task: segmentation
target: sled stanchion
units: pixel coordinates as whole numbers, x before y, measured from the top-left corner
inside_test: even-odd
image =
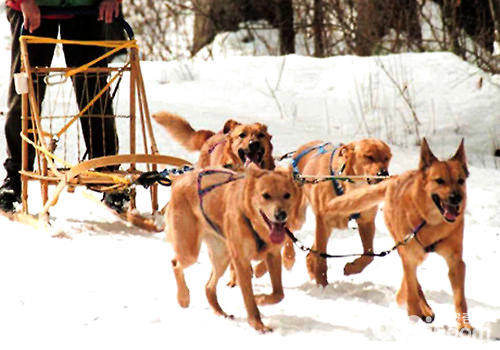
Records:
[[[136,82],[135,75],[137,74],[134,66],[131,64],[130,85],[130,96],[129,94],[130,102],[129,100],[130,108],[130,154],[136,154],[136,98],[135,94],[136,86]],[[131,60],[134,61],[137,57],[137,53],[136,49],[131,49]],[[135,170],[135,164],[131,162],[131,170]]]
[[[25,91],[22,95],[22,117],[22,123],[21,134],[28,137],[28,93]],[[22,213],[27,214],[28,212],[28,179],[26,175],[21,174],[21,187]],[[26,142],[22,142],[22,163],[21,170],[28,170],[28,145]],[[24,64],[23,64],[22,70],[24,70]]]
[[[134,65],[131,65],[130,78],[129,100],[130,120],[129,128],[130,136],[130,145],[129,151],[132,156],[136,153],[136,97],[135,93],[136,89],[136,71]],[[133,188],[130,195],[129,207],[129,211],[136,210],[136,192]],[[137,58],[137,50],[133,47],[130,51],[131,62],[134,62]],[[131,162],[130,166],[129,171],[132,172],[136,170],[136,164]]]

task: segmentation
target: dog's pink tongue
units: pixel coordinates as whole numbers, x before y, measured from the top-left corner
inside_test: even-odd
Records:
[[[276,223],[271,223],[271,227],[270,236],[271,242],[275,244],[279,244],[283,242],[286,234],[286,230],[284,224]]]
[[[456,220],[456,219],[458,215],[458,208],[453,206],[450,206],[446,205],[444,209],[444,213],[443,214],[448,220],[452,221]]]
[[[254,163],[258,165],[260,164],[257,163],[257,159],[256,157],[252,157],[246,156],[245,165],[246,168],[250,163]]]

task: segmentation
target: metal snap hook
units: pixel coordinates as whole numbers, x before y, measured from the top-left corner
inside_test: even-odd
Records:
[[[55,73],[50,75],[46,75],[43,80],[44,80],[45,84],[49,86],[54,85],[62,84],[66,82],[68,78],[64,72],[59,72],[61,73]]]

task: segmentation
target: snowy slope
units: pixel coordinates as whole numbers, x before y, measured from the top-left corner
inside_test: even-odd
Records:
[[[402,277],[398,254],[374,261],[361,275],[346,277],[342,274],[347,259],[329,261],[329,286],[321,289],[309,281],[305,266],[305,254],[297,250],[297,261],[293,270],[284,272],[285,299],[277,305],[261,307],[264,322],[276,329],[272,334],[260,335],[248,325],[240,291],[226,287],[227,275],[221,281],[218,292],[222,309],[235,316],[235,320],[216,318],[209,306],[203,293],[211,269],[204,249],[201,254],[199,263],[186,271],[187,283],[191,290],[191,307],[182,310],[177,304],[175,282],[170,266],[172,251],[162,234],[149,234],[123,223],[82,195],[80,189],[74,194],[64,193],[52,212],[53,228],[45,233],[0,217],[0,349],[164,349],[173,347],[266,348],[276,346],[299,349],[305,346],[340,347],[367,345],[376,348],[438,346],[498,348],[498,343],[490,339],[500,336],[500,285],[497,272],[500,237],[500,171],[492,156],[493,144],[500,144],[500,77],[483,74],[447,52],[388,56],[377,58],[342,57],[318,59],[297,56],[277,57],[227,57],[212,61],[142,62],[151,112],[164,109],[184,115],[196,128],[219,130],[228,117],[247,122],[260,121],[268,124],[277,155],[287,152],[312,139],[323,139],[341,143],[371,135],[391,143],[394,156],[390,171],[396,173],[416,167],[418,157],[411,111],[412,107],[420,121],[419,132],[430,139],[431,148],[442,158],[453,155],[461,137],[465,137],[472,172],[468,182],[469,199],[466,220],[464,260],[467,264],[466,292],[471,322],[479,331],[475,339],[458,338],[442,327],[454,327],[454,309],[445,262],[431,254],[420,270],[419,277],[425,293],[436,314],[435,326],[440,329],[433,333],[427,325],[410,320],[393,299]],[[328,251],[339,253],[361,251],[361,245],[356,230],[334,231]],[[196,154],[188,153],[175,143],[158,127],[155,131],[161,152],[195,161]],[[376,251],[388,249],[393,243],[380,215],[377,219]],[[308,221],[296,235],[307,245],[311,245],[314,229],[313,213],[308,213]],[[9,54],[2,43],[0,81],[7,82]],[[256,292],[270,292],[269,277],[253,280]],[[31,208],[36,209],[40,200],[37,185],[32,185],[30,194]],[[5,111],[6,83],[0,85],[0,110]],[[168,200],[168,189],[161,192],[162,205]],[[71,239],[51,238],[54,233],[63,233]],[[0,147],[5,150],[4,137],[0,133]],[[2,37],[7,26],[1,20]],[[121,123],[121,135],[127,131]]]

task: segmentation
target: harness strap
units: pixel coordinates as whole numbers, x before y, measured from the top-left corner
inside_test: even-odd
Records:
[[[436,246],[445,240],[445,238],[441,239],[438,240],[428,245],[429,246],[424,246],[416,236],[415,239],[425,252],[426,253],[432,253],[436,251]]]
[[[266,242],[260,237],[258,233],[254,228],[249,218],[242,214],[243,218],[244,218],[245,222],[248,226],[256,242],[256,246],[258,253],[266,247]]]
[[[218,170],[212,170],[210,169],[202,171],[198,174],[197,181],[197,185],[200,207],[203,216],[208,223],[215,232],[221,236],[224,237],[223,233],[220,227],[214,222],[209,218],[204,209],[203,204],[203,199],[205,195],[216,188],[237,180],[244,178],[244,175],[235,177],[236,173],[230,171]],[[213,184],[203,189],[201,183],[203,177],[208,175],[212,175],[215,174],[226,174],[230,176],[226,180],[219,183]]]
[[[327,146],[332,144],[329,142],[311,147],[304,150],[300,153],[292,160],[292,164],[293,172],[297,174],[301,173],[300,172],[298,168],[298,165],[301,159],[308,154],[313,151],[317,149],[319,154],[323,154],[327,152],[328,151],[324,148]]]
[[[220,145],[222,145],[226,143],[226,142],[225,138],[224,140],[218,142],[214,144],[209,148],[208,153],[210,154],[214,152],[216,148]]]
[[[286,232],[288,236],[299,249],[305,252],[312,253],[319,256],[323,258],[335,258],[358,257],[366,256],[375,257],[384,257],[388,255],[395,250],[400,246],[405,245],[412,239],[416,238],[416,236],[421,229],[426,225],[425,219],[406,236],[400,241],[395,244],[391,249],[383,251],[379,253],[369,252],[354,254],[332,255],[333,254],[324,253],[314,249],[304,246],[293,234],[287,227]]]
[[[334,170],[332,164],[333,158],[338,147],[336,147],[332,152],[330,158],[329,165],[330,163],[330,174],[332,177],[331,181],[334,189],[337,196],[340,196],[344,194],[344,190],[343,188],[338,181],[333,177],[337,175]],[[339,172],[339,176],[343,170],[343,166],[342,168]]]
[[[329,142],[323,144],[314,146],[306,149],[301,152],[297,157],[292,160],[292,166],[295,179],[300,176],[300,172],[298,168],[298,164],[302,158],[311,152],[317,149],[319,154],[324,154],[328,152],[326,149],[326,146],[333,145]],[[330,179],[332,183],[333,188],[337,196],[340,196],[344,194],[344,190],[340,183],[336,179],[337,174],[333,168],[332,165],[333,158],[339,146],[343,145],[341,144],[338,146],[333,148],[330,155],[329,165]],[[360,218],[360,213],[354,213],[349,216],[349,220],[356,220]],[[345,167],[345,163],[339,171],[338,176],[342,173]],[[352,181],[347,179],[344,181]]]

